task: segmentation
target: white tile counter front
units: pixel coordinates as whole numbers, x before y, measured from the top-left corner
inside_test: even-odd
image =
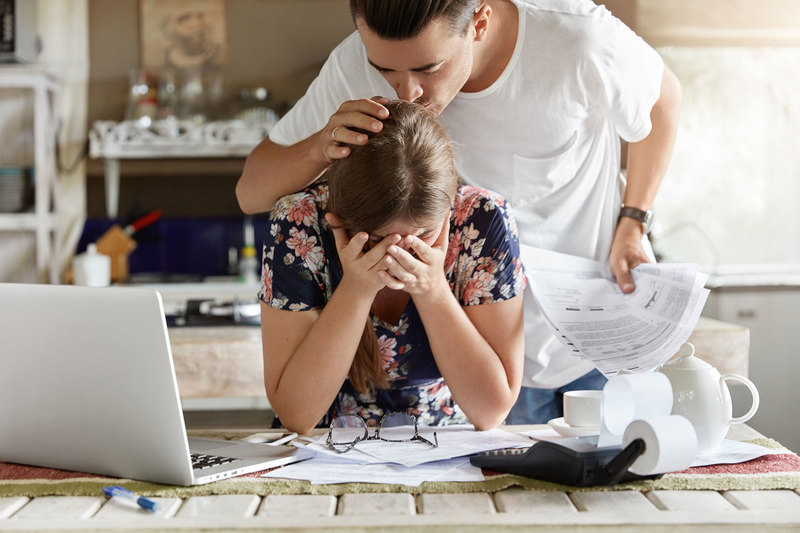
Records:
[[[260,327],[244,326],[222,326],[218,327],[187,327],[169,328],[169,334],[179,389],[182,398],[219,398],[264,397],[263,366],[261,332]]]

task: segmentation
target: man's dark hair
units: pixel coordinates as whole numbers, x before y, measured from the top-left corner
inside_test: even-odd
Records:
[[[363,18],[369,28],[381,38],[391,40],[403,40],[417,36],[430,22],[440,17],[444,17],[453,35],[465,33],[481,0],[350,0],[350,9],[354,20],[359,17]]]

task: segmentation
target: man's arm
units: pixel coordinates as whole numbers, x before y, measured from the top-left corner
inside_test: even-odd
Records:
[[[268,211],[280,197],[300,190],[314,181],[328,167],[328,162],[314,155],[315,138],[318,133],[291,146],[284,146],[271,142],[268,138],[261,142],[248,157],[243,168],[243,172],[236,185],[236,194],[241,210],[248,215]]]
[[[665,65],[662,79],[660,96],[651,110],[651,132],[646,138],[639,142],[629,144],[627,163],[627,183],[623,201],[625,205],[647,210],[651,208],[657,192],[669,164],[673,149],[677,130],[681,99],[681,89],[679,81],[672,71]],[[632,292],[634,287],[630,269],[649,260],[642,247],[643,225],[634,219],[623,217],[619,220],[610,251],[609,263],[620,287],[625,293]]]
[[[236,194],[239,205],[244,213],[251,214],[268,211],[280,197],[300,190],[310,184],[320,176],[333,160],[347,157],[350,153],[350,145],[364,145],[369,138],[363,131],[379,131],[383,128],[380,119],[388,117],[388,112],[379,100],[362,99],[344,102],[331,117],[323,129],[294,145],[284,146],[274,143],[267,138],[258,145],[246,160],[242,174],[236,186]]]

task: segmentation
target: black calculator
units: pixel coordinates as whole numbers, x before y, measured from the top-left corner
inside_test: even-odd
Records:
[[[610,485],[620,482],[644,479],[643,477],[631,473],[626,470],[644,451],[644,442],[640,439],[635,440],[626,447],[599,447],[590,441],[579,438],[566,438],[549,441],[540,441],[527,448],[502,449],[484,452],[469,458],[473,465],[492,471],[508,473],[573,486],[587,486]]]

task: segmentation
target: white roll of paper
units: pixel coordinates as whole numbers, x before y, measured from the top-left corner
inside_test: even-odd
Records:
[[[635,474],[643,476],[683,470],[691,466],[697,453],[697,438],[694,428],[689,420],[679,415],[659,415],[644,419],[637,419],[630,423],[625,430],[622,443],[623,448],[638,438],[643,439],[645,444],[645,452],[630,466],[629,471]]]
[[[673,398],[672,388],[669,379],[663,374],[659,372],[642,374],[619,374],[609,379],[603,390],[602,407],[602,423],[598,446],[614,446],[621,444],[624,431],[633,420],[643,419],[670,414],[672,408]]]

